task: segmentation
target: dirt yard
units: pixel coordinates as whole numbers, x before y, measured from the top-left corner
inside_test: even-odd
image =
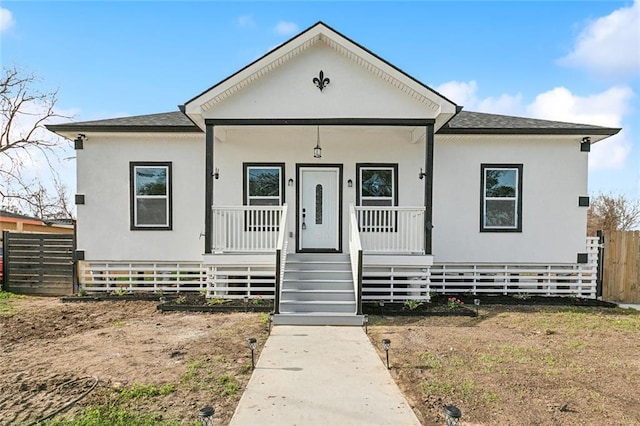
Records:
[[[443,424],[442,405],[455,404],[462,412],[462,425],[640,425],[640,312],[608,308],[496,306],[480,309],[480,317],[430,317],[417,319],[404,317],[370,317],[369,337],[384,358],[380,343],[383,338],[391,339],[390,357],[392,374],[424,425]]]
[[[0,424],[30,424],[88,392],[87,396],[55,419],[84,415],[92,409],[111,407],[121,419],[126,413],[143,413],[152,419],[138,424],[194,424],[199,409],[208,404],[216,407],[216,425],[227,425],[251,373],[247,337],[257,337],[260,350],[268,335],[265,314],[218,314],[158,313],[155,302],[113,302],[63,303],[56,299],[26,298],[4,300],[0,310]],[[479,317],[412,317],[370,316],[369,336],[384,360],[380,340],[391,338],[391,372],[424,425],[443,425],[441,407],[453,403],[463,411],[462,425],[640,425],[640,313],[614,309],[567,307],[495,307],[481,307]]]
[[[199,410],[206,405],[214,405],[216,424],[228,424],[251,373],[251,360],[246,338],[257,337],[260,350],[267,337],[267,326],[261,314],[211,314],[159,313],[154,302],[110,302],[66,303],[50,298],[21,298],[5,300],[14,309],[0,314],[0,424],[26,424],[42,418],[89,390],[98,377],[97,387],[74,406],[70,413],[78,413],[87,407],[116,406],[118,410],[153,414],[157,422],[175,420],[185,424],[194,424]]]

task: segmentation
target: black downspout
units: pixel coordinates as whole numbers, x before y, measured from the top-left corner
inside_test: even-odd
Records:
[[[212,226],[213,186],[214,152],[214,126],[210,124],[206,124],[206,138],[205,161],[205,243],[204,254],[211,254],[212,250]]]
[[[424,177],[426,180],[424,188],[424,204],[425,208],[424,225],[424,244],[425,254],[430,255],[432,254],[433,202],[433,176],[434,172],[433,167],[434,163],[433,159],[434,153],[434,125],[429,123],[426,127],[425,160],[425,173]]]

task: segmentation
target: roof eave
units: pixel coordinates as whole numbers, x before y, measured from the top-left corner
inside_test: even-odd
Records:
[[[586,136],[591,135],[608,136],[612,136],[618,133],[622,129],[618,128],[577,128],[573,129],[543,128],[453,128],[443,127],[436,134],[480,134],[489,135],[493,134],[498,135],[525,135],[529,134],[534,135],[575,135]]]
[[[166,133],[202,133],[202,131],[199,127],[193,126],[150,126],[120,125],[109,126],[101,125],[86,125],[64,124],[59,124],[57,125],[46,125],[45,127],[49,130],[56,133],[65,132],[111,132],[115,133],[130,132],[143,132]]]

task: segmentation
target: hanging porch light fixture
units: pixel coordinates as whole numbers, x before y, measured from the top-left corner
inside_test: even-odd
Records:
[[[317,126],[317,141],[316,145],[314,149],[314,155],[313,153],[314,158],[321,158],[322,156],[322,149],[320,146],[319,130],[319,126]]]

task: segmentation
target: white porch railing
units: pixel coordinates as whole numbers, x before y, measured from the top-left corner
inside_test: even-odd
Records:
[[[565,296],[589,298],[597,298],[598,238],[588,237],[586,247],[587,263],[565,263],[561,264],[523,263],[436,263],[428,267],[403,264],[380,265],[368,264],[363,271],[363,288],[362,299],[366,302],[376,301],[399,302],[410,300],[426,301],[430,299],[430,294],[487,294],[520,295],[524,298],[531,296]],[[393,256],[388,256],[389,260],[393,263]]]
[[[424,254],[424,221],[425,207],[368,207],[360,206],[355,208],[362,246],[365,253],[414,254]]]
[[[212,252],[217,253],[242,252],[275,252],[278,240],[278,233],[281,228],[281,220],[285,206],[214,206],[212,227],[213,237],[213,243]]]
[[[352,276],[354,285],[354,293],[356,301],[356,314],[362,314],[362,281],[363,259],[363,252],[357,220],[356,211],[353,205],[350,205],[349,212],[349,251],[351,263]]]
[[[280,225],[278,235],[276,246],[276,262],[275,266],[276,270],[275,281],[275,289],[274,294],[275,298],[274,305],[274,313],[279,314],[279,306],[282,286],[284,278],[288,245],[288,240],[287,236],[288,232],[287,223],[287,216],[288,208],[285,203],[283,207]]]

